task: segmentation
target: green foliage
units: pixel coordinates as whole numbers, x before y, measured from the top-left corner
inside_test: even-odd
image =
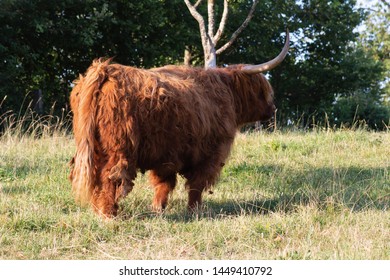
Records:
[[[337,98],[351,95],[358,91],[367,93],[368,99],[376,103],[380,102],[382,91],[380,83],[384,74],[383,63],[375,59],[375,50],[360,47],[357,43],[358,35],[354,30],[365,18],[367,14],[363,9],[354,8],[356,1],[318,1],[260,1],[253,19],[237,40],[234,45],[218,58],[219,64],[250,63],[258,63],[263,62],[277,55],[284,43],[283,39],[280,35],[288,27],[291,33],[292,47],[285,61],[270,73],[271,83],[275,89],[278,112],[277,119],[282,126],[299,120],[300,124],[305,127],[312,124],[312,118],[321,123],[328,121],[336,123],[335,117],[332,113]],[[226,41],[244,19],[250,7],[250,3],[246,1],[232,1],[224,39]],[[382,119],[373,120],[370,120],[381,124]]]
[[[358,81],[348,65],[344,64],[346,56],[353,50],[349,43],[355,40],[357,35],[352,31],[361,21],[363,17],[362,11],[354,9],[354,1],[318,1],[302,1],[296,15],[299,19],[300,25],[294,34],[298,40],[294,45],[295,59],[285,67],[277,68],[273,74],[272,81],[275,88],[280,116],[280,121],[295,120],[304,113],[307,117],[302,122],[304,126],[311,121],[311,116],[316,115],[317,119],[322,117],[325,112],[330,112],[334,101],[335,94],[342,94],[359,87],[355,84],[349,84],[344,81],[352,83]]]
[[[390,101],[390,4],[385,1],[377,1],[374,7],[370,8],[370,13],[365,21],[366,29],[361,34],[360,43],[365,50],[373,53],[375,60],[382,63],[386,70],[383,72],[382,81],[384,85],[384,91],[383,95],[384,101],[389,107]]]
[[[179,21],[180,13],[173,13],[180,8],[158,1],[114,1],[110,2],[97,0],[81,1],[72,0],[62,1],[38,0],[33,1],[13,0],[0,1],[0,31],[2,35],[0,41],[0,97],[7,96],[7,101],[2,105],[4,111],[8,108],[18,111],[22,104],[22,100],[27,96],[25,108],[32,98],[32,91],[36,89],[43,89],[47,113],[50,109],[51,104],[57,103],[56,109],[60,109],[67,106],[71,82],[90,65],[91,61],[98,57],[114,57],[117,62],[125,64],[147,67],[163,64],[170,60],[177,61],[177,47],[184,49],[184,45],[179,42],[174,47],[173,40],[179,36],[171,24]],[[172,47],[176,48],[173,52]]]
[[[191,50],[194,65],[201,65],[203,56],[197,21],[193,19],[182,0],[166,1],[149,0],[145,1],[111,1],[95,0],[81,1],[71,0],[61,1],[39,0],[2,0],[0,4],[0,109],[0,115],[11,108],[15,112],[24,111],[36,96],[35,90],[41,89],[43,93],[45,112],[62,113],[62,108],[68,109],[68,99],[72,81],[89,66],[92,60],[98,57],[112,57],[119,63],[147,68],[161,65],[181,63],[185,47]],[[253,19],[232,46],[217,59],[220,66],[238,63],[261,63],[275,56],[283,46],[285,29],[289,27],[292,42],[289,54],[283,63],[268,74],[275,91],[278,110],[278,122],[282,125],[299,120],[304,127],[310,124],[313,116],[320,122],[327,112],[329,121],[333,121],[333,107],[337,98],[353,95],[357,92],[366,92],[376,102],[387,102],[388,98],[388,33],[388,5],[381,2],[374,12],[369,13],[355,7],[356,0],[340,1],[308,0],[300,1],[265,0],[258,3]],[[251,6],[251,1],[229,1],[229,16],[225,31],[220,43],[224,44],[244,20]],[[354,29],[366,19],[368,33],[360,38]],[[222,13],[222,1],[216,1],[216,15],[217,23]],[[198,9],[204,14],[207,6],[203,3]]]
[[[390,124],[390,109],[389,107],[379,103],[376,99],[366,93],[362,92],[358,92],[353,95],[346,97],[342,97],[338,100],[334,107],[334,118],[337,125],[349,126],[351,127],[360,122],[364,122],[367,126],[373,129],[388,129]]]

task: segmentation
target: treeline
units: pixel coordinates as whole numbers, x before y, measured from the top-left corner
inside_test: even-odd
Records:
[[[113,57],[116,62],[137,67],[149,68],[169,64],[183,63],[185,49],[190,56],[192,65],[202,67],[203,57],[197,22],[191,16],[183,0],[146,0],[142,1],[128,0],[111,1],[95,0],[80,1],[76,0],[55,1],[51,0],[1,0],[0,5],[0,116],[11,110],[15,112],[24,111],[29,104],[38,112],[59,114],[68,109],[68,99],[73,80],[86,70],[93,59],[100,57]],[[389,5],[382,2],[368,11],[356,7],[356,0],[326,0],[261,0],[250,23],[231,47],[219,57],[217,63],[221,66],[238,63],[261,63],[275,56],[283,46],[283,34],[288,26],[291,34],[291,50],[283,64],[268,74],[274,88],[278,108],[277,119],[281,125],[298,125],[306,126],[323,122],[332,125],[348,124],[364,119],[371,128],[384,129],[389,125],[389,67],[390,40],[388,35]],[[228,41],[232,34],[246,17],[253,1],[246,0],[230,1],[229,17],[223,40]],[[217,16],[221,14],[223,1],[215,1]],[[364,31],[359,33],[355,28],[366,22]],[[199,7],[200,11],[207,12],[206,0]]]

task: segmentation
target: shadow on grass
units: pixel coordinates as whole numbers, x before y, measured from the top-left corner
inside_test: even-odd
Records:
[[[123,220],[142,220],[153,219],[162,216],[168,221],[185,222],[189,222],[200,219],[222,219],[230,216],[251,215],[265,215],[271,212],[276,211],[276,207],[278,207],[278,200],[268,200],[246,201],[228,201],[221,203],[215,202],[210,199],[204,202],[200,209],[193,211],[187,209],[183,202],[180,210],[173,210],[169,209],[162,213],[158,213],[151,211],[143,211],[140,209],[133,211],[127,207],[120,210],[118,217]]]
[[[230,167],[226,172],[230,172],[230,176],[236,176],[254,178],[253,184],[268,194],[267,197],[271,197],[272,201],[265,201],[264,204],[270,203],[278,205],[270,210],[276,209],[282,211],[289,210],[292,203],[293,204],[307,205],[305,204],[324,205],[333,204],[343,207],[349,208],[353,211],[357,211],[369,208],[373,208],[379,210],[388,209],[390,205],[390,183],[388,179],[390,167],[369,168],[354,166],[330,168],[332,167],[324,167],[318,168],[310,166],[302,170],[298,170],[280,165],[250,165],[244,164]]]
[[[251,189],[244,192],[254,191],[253,199],[239,198],[239,190],[232,189],[225,191],[238,192],[237,198],[231,199],[226,199],[222,201],[215,200],[212,196],[206,199],[201,209],[192,214],[185,208],[184,203],[180,203],[183,209],[175,212],[169,210],[162,215],[168,220],[182,222],[188,222],[199,219],[221,219],[233,216],[248,215],[266,215],[273,212],[280,212],[289,213],[303,206],[311,206],[332,213],[345,210],[354,211],[360,211],[368,209],[388,210],[390,206],[390,184],[388,180],[388,168],[365,168],[354,166],[338,168],[332,168],[328,167],[318,168],[309,167],[303,171],[299,171],[278,165],[255,165],[245,164],[226,168],[224,176],[228,176],[243,179],[246,175],[251,181]],[[156,213],[143,213],[138,218],[145,219],[156,217]],[[123,218],[127,219],[135,216],[123,214]],[[216,192],[223,191],[216,186]],[[223,184],[228,184],[227,179]],[[241,181],[237,184],[241,185]]]

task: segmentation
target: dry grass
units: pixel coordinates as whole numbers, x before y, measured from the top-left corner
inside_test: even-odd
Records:
[[[133,192],[121,203],[122,211],[117,219],[109,221],[102,220],[90,211],[75,204],[70,191],[67,163],[74,151],[74,140],[60,128],[53,128],[48,124],[46,131],[37,121],[36,127],[27,134],[14,126],[6,130],[0,140],[0,259],[390,259],[390,183],[389,172],[390,133],[378,133],[361,130],[318,131],[306,133],[297,132],[240,134],[236,140],[232,154],[212,195],[206,195],[203,209],[193,215],[186,211],[186,196],[182,180],[173,195],[166,213],[159,215],[152,214],[149,207],[153,194],[144,175],[139,175]]]

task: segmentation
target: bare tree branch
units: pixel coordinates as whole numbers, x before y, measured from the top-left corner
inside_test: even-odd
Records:
[[[196,9],[199,5],[199,3],[200,5],[203,0],[198,0],[194,5],[194,6]]]
[[[257,3],[258,5],[259,0],[254,0],[250,11],[249,12],[247,17],[240,27],[233,33],[230,39],[226,44],[219,48],[216,52],[216,54],[219,54],[226,50],[227,48],[231,46],[238,36],[244,29],[246,27],[253,16]]]
[[[197,7],[203,0],[197,0],[194,5],[188,0],[184,0],[192,16],[198,21],[202,45],[203,47],[205,62],[205,69],[216,67],[216,56],[231,46],[238,36],[247,25],[253,16],[256,6],[259,0],[254,0],[251,8],[247,17],[240,27],[235,31],[228,42],[216,51],[216,45],[220,39],[225,27],[227,21],[228,13],[228,0],[224,0],[224,7],[220,23],[218,29],[214,35],[215,25],[215,9],[214,11],[215,0],[207,0],[208,10],[208,23],[207,27],[204,19],[202,15],[197,11]]]
[[[192,5],[189,1],[190,0],[184,0],[184,1],[188,8],[192,16],[198,21],[201,37],[203,47],[205,47],[207,43],[207,36],[205,23],[203,18],[201,14],[197,11],[195,6]],[[200,0],[196,3],[198,4],[202,1]]]
[[[225,26],[227,21],[228,13],[228,1],[226,0],[224,0],[224,7],[222,16],[218,29],[213,38],[214,43],[217,44],[217,43],[220,39],[222,34],[224,31]]]
[[[203,17],[189,1],[190,0],[184,0],[190,12],[194,18],[198,21],[201,37],[205,60],[205,67],[208,68],[212,68],[216,67],[216,53],[215,46],[212,40],[212,37],[206,32],[206,28],[205,23]]]
[[[211,39],[213,39],[214,35],[215,18],[214,17],[214,0],[208,0],[208,34]],[[214,41],[213,42],[214,44]]]

